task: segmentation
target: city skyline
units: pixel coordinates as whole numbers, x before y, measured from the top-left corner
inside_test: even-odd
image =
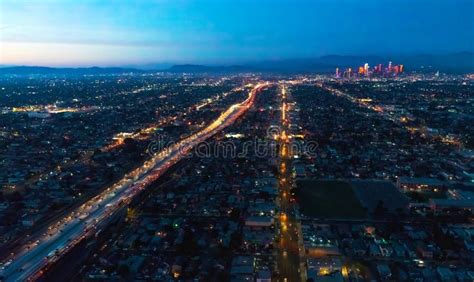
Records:
[[[142,1],[133,5],[123,1],[87,1],[79,3],[71,1],[3,1],[1,5],[2,20],[0,24],[2,48],[0,65],[36,65],[65,67],[142,65],[161,63],[236,64],[265,60],[317,57],[330,54],[351,55],[440,54],[464,51],[474,51],[472,39],[474,35],[472,16],[473,2],[466,1],[389,1],[382,4],[378,1],[296,1],[273,1],[271,6],[268,1],[228,1],[224,4],[218,1]]]

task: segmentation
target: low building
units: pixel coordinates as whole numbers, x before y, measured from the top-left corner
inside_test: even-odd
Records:
[[[251,216],[246,219],[245,224],[246,226],[251,227],[259,228],[264,227],[269,227],[274,224],[274,218],[269,216]]]
[[[262,270],[257,273],[256,282],[271,282],[271,272],[267,270]]]
[[[377,272],[381,280],[391,279],[392,274],[391,270],[387,264],[378,264],[376,268],[377,268]]]
[[[449,209],[461,209],[468,210],[472,211],[474,208],[474,199],[458,199],[460,200],[454,199],[431,199],[430,198],[429,203],[431,209],[438,212]]]
[[[445,186],[444,182],[434,178],[428,178],[422,177],[418,178],[406,177],[399,177],[397,180],[397,186],[400,190],[405,191],[428,192],[437,192],[444,188]]]

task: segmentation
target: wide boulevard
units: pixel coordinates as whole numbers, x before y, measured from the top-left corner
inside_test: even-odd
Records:
[[[299,236],[300,236],[299,223],[295,213],[295,206],[292,200],[291,191],[293,183],[291,168],[292,166],[292,150],[290,145],[289,130],[290,119],[288,113],[289,108],[288,103],[288,95],[286,86],[282,84],[281,89],[282,106],[281,104],[281,130],[279,139],[280,143],[280,165],[279,169],[280,177],[279,181],[280,235],[277,256],[277,262],[279,274],[279,281],[304,281],[303,276],[304,270],[301,264],[301,255],[302,245]]]

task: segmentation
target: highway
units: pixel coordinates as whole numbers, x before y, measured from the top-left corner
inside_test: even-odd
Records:
[[[211,137],[232,124],[248,110],[254,103],[257,93],[268,84],[256,84],[249,93],[248,98],[241,103],[232,105],[213,122],[205,128],[194,134],[165,149],[147,161],[140,167],[128,173],[120,180],[67,215],[56,223],[48,227],[47,232],[31,236],[29,242],[17,250],[2,262],[0,269],[0,281],[29,281],[39,279],[46,268],[57,261],[76,245],[86,238],[94,235],[97,231],[106,226],[110,217],[126,205],[130,203],[132,199],[149,185],[155,181],[172,166],[182,159],[187,157],[195,146]]]

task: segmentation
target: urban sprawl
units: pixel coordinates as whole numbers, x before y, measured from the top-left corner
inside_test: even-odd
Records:
[[[410,72],[403,64],[390,64],[338,69],[328,75],[208,74],[175,74],[163,73],[68,76],[2,76],[0,80],[0,280],[21,281],[38,279],[60,281],[347,281],[474,281],[474,84],[472,75]]]

